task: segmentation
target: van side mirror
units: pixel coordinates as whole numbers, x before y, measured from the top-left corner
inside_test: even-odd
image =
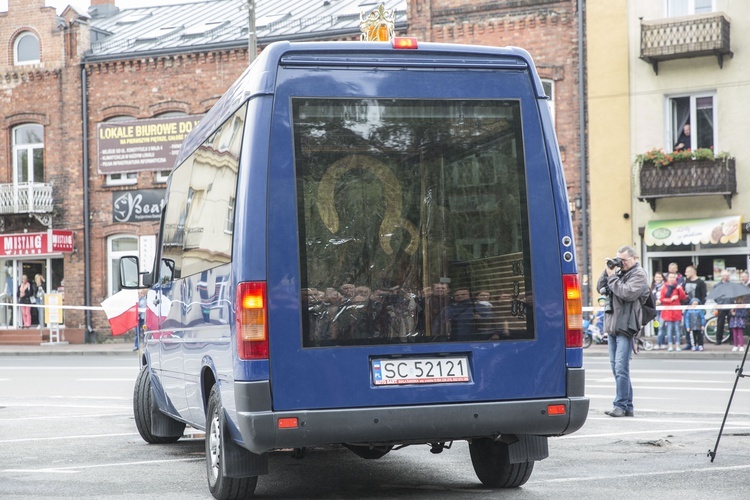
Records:
[[[139,276],[139,260],[137,256],[125,256],[120,259],[119,266],[119,271],[120,287],[124,289],[137,289],[140,287]]]
[[[164,284],[172,281],[176,278],[174,274],[175,268],[175,261],[171,259],[161,259],[161,273],[160,275],[161,283]]]

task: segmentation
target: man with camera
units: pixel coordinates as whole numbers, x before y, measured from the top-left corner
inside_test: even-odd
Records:
[[[650,293],[647,273],[638,263],[636,251],[630,246],[623,246],[618,250],[616,258],[606,260],[606,267],[599,279],[597,285],[598,292],[610,299],[605,307],[604,330],[608,335],[609,356],[616,385],[616,394],[612,410],[605,412],[610,417],[634,417],[632,385],[630,380],[629,365],[635,337],[641,329],[641,311],[644,294]]]

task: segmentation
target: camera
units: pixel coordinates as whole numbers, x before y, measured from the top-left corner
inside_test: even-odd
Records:
[[[616,267],[622,267],[623,261],[621,258],[617,257],[614,258],[606,260],[606,264],[609,269],[613,269]]]
[[[604,303],[602,307],[605,314],[606,313],[613,313],[613,306],[611,296],[611,291],[608,286],[603,286],[597,291],[602,295],[598,300],[604,299]]]

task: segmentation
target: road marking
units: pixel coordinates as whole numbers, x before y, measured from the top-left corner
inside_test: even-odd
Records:
[[[127,370],[132,371],[137,374],[139,368],[128,365],[129,366],[74,366],[70,367],[64,366],[38,366],[30,367],[8,366],[0,366],[0,371],[5,370],[19,371],[20,370],[28,370],[36,372],[44,370],[49,371],[56,371],[68,370],[72,371],[95,370],[99,371],[104,370]]]
[[[76,381],[81,382],[125,382],[134,383],[134,379],[132,378],[119,379],[109,378],[91,378],[87,379],[86,378],[82,379],[76,379]]]
[[[558,437],[554,439],[581,439],[604,438],[630,436],[638,436],[646,434],[680,434],[698,432],[707,432],[714,433],[719,429],[709,429],[702,427],[700,428],[687,428],[644,430],[626,432],[618,431],[618,432],[594,434],[584,434],[580,433]],[[750,429],[750,426],[725,426],[724,432]]]
[[[43,404],[21,403],[17,404],[0,402],[0,406],[8,408],[65,408],[88,409],[101,409],[102,405],[74,405],[52,404]],[[113,406],[107,405],[106,408],[127,410],[133,407],[129,405],[121,406]]]
[[[26,438],[18,439],[0,440],[0,444],[5,443],[33,442],[42,441],[70,440],[79,439],[87,439],[129,436],[138,436],[138,433],[116,433],[112,434],[85,435],[71,436],[46,437],[42,438],[38,437],[34,438]]]
[[[84,470],[98,468],[131,466],[148,465],[181,462],[204,461],[205,457],[195,458],[173,459],[130,462],[124,462],[88,465],[61,467],[54,467],[38,469],[6,469],[0,470],[0,473],[51,473],[55,474],[66,473],[78,473]]]
[[[633,478],[651,476],[661,476],[675,474],[693,474],[701,472],[715,473],[719,471],[726,471],[750,469],[750,464],[745,465],[721,466],[714,466],[699,468],[691,468],[666,471],[652,471],[637,473],[628,473],[608,475],[590,475],[579,477],[574,477],[550,479],[539,479],[534,481],[534,483],[556,483],[567,482],[590,481],[604,481],[614,479],[618,479]]]
[[[705,371],[703,370],[696,372],[696,370],[657,370],[636,368],[631,370],[631,372],[636,372],[640,374],[685,374],[694,376],[699,374],[702,375],[708,374],[713,375],[735,375],[734,369],[722,371],[718,370]],[[612,374],[611,364],[607,363],[611,368],[604,369],[606,368],[599,369],[585,368],[586,373],[605,373]]]
[[[671,390],[690,391],[731,392],[733,388],[729,387],[722,388],[708,387],[703,388],[695,387],[652,386],[644,386],[634,386],[634,389],[643,390]],[[610,385],[596,385],[586,384],[586,388],[611,389],[615,387],[614,382]],[[737,388],[734,392],[750,392],[750,389],[741,389]]]
[[[57,415],[33,416],[32,417],[28,416],[13,418],[0,418],[0,422],[42,420],[59,420],[63,418],[69,419],[72,418],[80,419],[85,418],[94,418],[111,417],[128,418],[133,417],[132,413],[122,414],[118,413],[116,414],[67,414],[63,416]]]

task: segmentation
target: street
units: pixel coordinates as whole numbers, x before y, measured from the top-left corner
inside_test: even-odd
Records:
[[[458,442],[440,455],[430,454],[428,446],[416,446],[394,451],[379,460],[362,460],[341,447],[308,450],[302,460],[285,451],[272,454],[268,475],[260,477],[256,493],[259,498],[553,498],[746,498],[746,476],[750,466],[750,381],[741,379],[714,464],[705,455],[713,447],[734,380],[738,359],[656,359],[637,356],[632,365],[637,418],[610,418],[602,413],[611,407],[614,386],[606,357],[586,355],[587,392],[592,402],[588,421],[579,433],[550,440],[550,458],[537,463],[529,482],[521,488],[500,493],[484,488],[473,473],[466,443]],[[135,355],[39,356],[0,356],[0,485],[1,498],[155,498],[174,499],[211,498],[206,487],[203,440],[197,431],[173,445],[148,445],[139,438],[132,416],[131,393],[138,368]]]

